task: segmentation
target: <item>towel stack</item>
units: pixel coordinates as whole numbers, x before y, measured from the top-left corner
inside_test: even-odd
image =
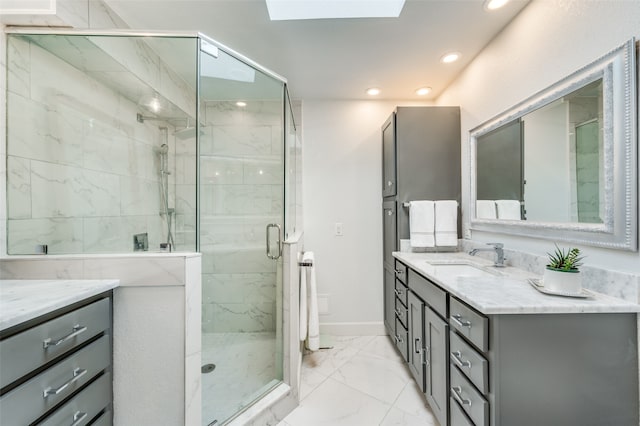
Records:
[[[439,201],[423,200],[418,201],[411,201],[409,214],[410,218],[410,238],[411,246],[415,248],[444,247],[448,247],[457,246],[458,240],[457,230],[458,212],[458,203],[454,200],[443,200]]]

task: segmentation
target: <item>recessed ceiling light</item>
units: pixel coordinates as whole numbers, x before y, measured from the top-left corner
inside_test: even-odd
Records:
[[[417,95],[422,96],[429,94],[432,90],[432,88],[430,87],[420,87],[422,88],[418,88],[415,92]]]
[[[443,63],[451,63],[456,61],[460,58],[461,54],[458,52],[452,52],[446,54],[441,57],[440,61]]]
[[[366,91],[367,94],[371,96],[375,96],[380,94],[380,92],[381,92],[379,88],[371,87],[373,88],[368,88]]]
[[[484,6],[485,10],[495,10],[500,8],[507,4],[510,0],[485,0]]]
[[[247,103],[242,101],[238,101],[237,103],[236,101],[236,105],[239,107],[246,107],[247,105]]]
[[[400,14],[404,6],[405,0],[369,0],[347,1],[325,0],[265,0],[271,21],[281,20],[323,19],[340,18],[374,18],[393,17],[397,18]]]

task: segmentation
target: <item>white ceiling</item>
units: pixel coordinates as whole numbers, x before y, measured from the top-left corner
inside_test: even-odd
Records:
[[[199,31],[279,74],[287,78],[291,95],[295,99],[365,99],[365,88],[376,86],[383,91],[377,98],[415,100],[436,98],[461,71],[526,4],[529,0],[512,0],[503,8],[496,11],[485,11],[482,0],[407,0],[399,18],[333,19],[290,21],[270,21],[264,0],[106,0],[113,8],[133,29],[183,31]],[[462,59],[453,64],[441,64],[439,58],[448,51],[462,52]],[[425,97],[418,97],[413,91],[422,86],[433,87],[432,93]]]

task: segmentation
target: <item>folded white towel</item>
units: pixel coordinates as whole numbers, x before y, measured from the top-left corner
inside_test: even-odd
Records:
[[[307,340],[307,348],[312,351],[317,351],[320,347],[320,321],[318,317],[318,294],[316,286],[316,277],[315,262],[313,252],[307,250],[302,257],[303,262],[311,263],[312,266],[304,266],[300,278],[300,296],[301,300],[300,307],[300,340]],[[302,286],[304,283],[306,296],[305,310],[303,312],[302,293]],[[303,314],[307,320],[305,329],[303,333],[302,325],[303,321],[302,318]],[[307,273],[309,278],[308,283],[309,285],[308,292],[306,287],[307,283]]]
[[[476,200],[476,217],[479,219],[497,219],[496,205],[495,200]]]
[[[419,201],[411,201],[409,215],[410,222],[409,226],[410,230],[410,242],[411,246],[416,248],[431,247],[435,247],[434,224],[434,202],[429,200],[423,200]]]
[[[521,205],[519,200],[497,200],[495,201],[497,208],[497,219],[517,220],[521,220]]]
[[[458,212],[458,205],[456,200],[442,200],[435,202],[435,242],[437,246],[457,246],[458,242],[457,230]]]

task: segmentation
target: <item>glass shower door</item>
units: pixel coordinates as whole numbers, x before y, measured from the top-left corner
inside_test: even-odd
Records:
[[[203,424],[221,424],[232,418],[282,380],[281,272],[280,241],[284,218],[284,159],[283,144],[284,86],[283,82],[201,40],[199,91],[198,174],[198,244],[203,263],[202,356],[203,371],[202,384]]]

